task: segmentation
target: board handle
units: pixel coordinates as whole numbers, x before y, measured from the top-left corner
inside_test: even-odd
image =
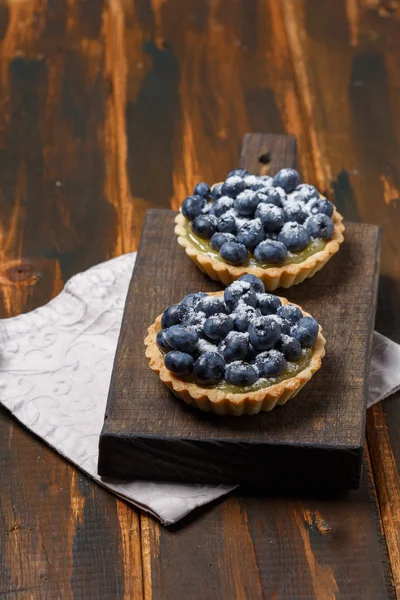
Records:
[[[286,135],[255,133],[246,133],[243,139],[239,162],[240,168],[245,168],[251,173],[257,175],[274,175],[281,169],[287,167],[295,168],[296,164],[297,150],[296,138],[290,135]]]

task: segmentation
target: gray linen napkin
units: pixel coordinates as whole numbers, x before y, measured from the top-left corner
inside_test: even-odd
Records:
[[[0,401],[20,421],[66,458],[99,483],[124,499],[152,514],[165,524],[173,524],[193,510],[231,491],[235,486],[219,486],[146,482],[102,481],[96,473],[99,435],[102,426],[110,378],[126,295],[136,256],[132,253],[105,262],[71,278],[61,293],[46,305],[32,312],[8,319],[0,320]],[[370,379],[369,406],[400,389],[400,346],[375,332]]]

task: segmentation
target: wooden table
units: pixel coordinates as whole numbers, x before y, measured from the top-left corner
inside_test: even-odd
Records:
[[[399,2],[389,0],[38,0],[0,1],[0,97],[1,317],[8,317],[34,309],[54,297],[73,274],[103,260],[136,249],[145,211],[150,207],[177,207],[198,180],[219,181],[237,162],[239,144],[246,130],[292,134],[299,139],[299,166],[305,178],[329,193],[348,220],[383,224],[383,245],[377,329],[400,343],[400,73]],[[101,489],[20,426],[5,410],[0,410],[0,511],[1,517],[0,598],[171,599],[382,599],[400,597],[400,397],[398,393],[368,412],[365,474],[360,491],[334,497],[283,497],[270,491],[263,497],[248,490],[209,507],[170,530]]]

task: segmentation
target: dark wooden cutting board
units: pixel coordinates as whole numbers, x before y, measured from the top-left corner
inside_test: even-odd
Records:
[[[128,294],[110,388],[103,430],[100,437],[99,474],[107,477],[205,483],[233,483],[352,488],[358,487],[361,471],[365,424],[366,400],[371,344],[375,315],[379,264],[380,230],[377,226],[347,223],[344,242],[339,252],[320,273],[299,286],[276,292],[301,305],[321,323],[327,340],[326,353],[322,368],[296,397],[284,406],[255,416],[225,417],[204,413],[189,407],[173,396],[150,369],[144,353],[144,339],[148,327],[167,306],[178,302],[189,292],[220,290],[223,286],[212,281],[199,271],[178,245],[173,231],[175,212],[167,210],[150,210],[146,216],[134,271]],[[293,137],[248,134],[244,140],[240,164],[254,173],[274,173],[282,167],[295,165],[295,141]]]

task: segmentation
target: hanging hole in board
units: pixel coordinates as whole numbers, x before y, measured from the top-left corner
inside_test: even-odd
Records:
[[[271,156],[269,152],[266,152],[260,155],[258,160],[261,164],[266,165],[270,163],[271,161]]]

